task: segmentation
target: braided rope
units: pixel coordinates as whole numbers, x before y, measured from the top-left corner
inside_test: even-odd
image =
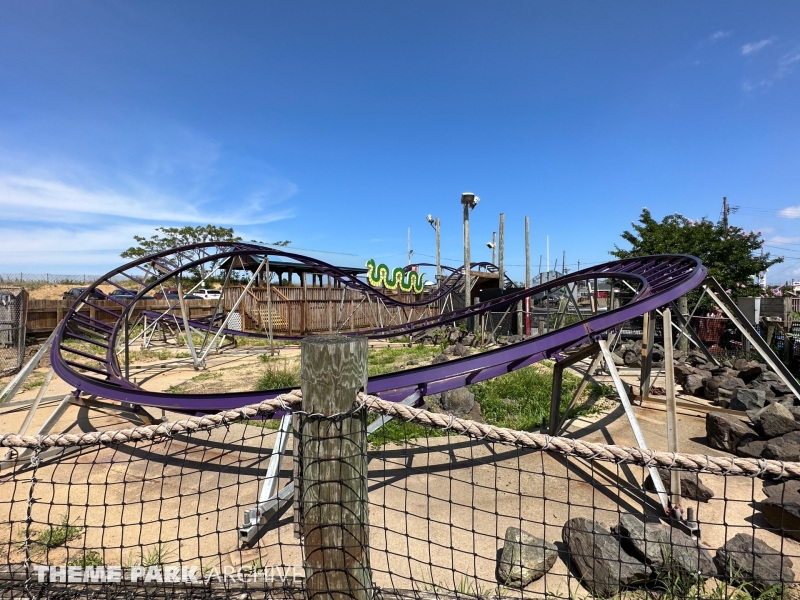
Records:
[[[172,436],[176,434],[186,434],[218,427],[259,416],[267,416],[279,411],[299,408],[302,398],[300,390],[294,390],[275,398],[237,409],[196,417],[191,417],[177,421],[112,431],[89,432],[81,434],[24,435],[12,434],[0,435],[0,447],[17,448],[27,448],[36,450],[128,442],[132,441],[153,440]]]
[[[545,434],[515,430],[459,418],[449,414],[435,413],[388,401],[359,392],[357,405],[349,414],[363,408],[411,423],[452,432],[478,440],[543,451],[590,460],[598,460],[619,464],[629,464],[723,475],[736,475],[750,477],[800,479],[800,462],[786,462],[774,460],[733,457],[717,457],[700,454],[674,453],[589,442],[577,439],[551,436]],[[90,432],[78,434],[29,435],[7,434],[0,436],[0,447],[38,450],[153,440],[215,428],[259,416],[268,416],[283,410],[299,411],[303,396],[298,389],[275,398],[237,409],[171,422],[112,431]],[[335,415],[327,418],[342,418]]]

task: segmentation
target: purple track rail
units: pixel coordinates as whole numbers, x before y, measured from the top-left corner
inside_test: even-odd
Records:
[[[607,279],[626,280],[638,284],[638,294],[623,307],[594,315],[577,323],[519,343],[450,362],[372,377],[368,381],[368,392],[391,401],[400,401],[419,389],[423,395],[438,393],[499,376],[547,358],[558,358],[561,352],[588,341],[594,341],[628,320],[665,305],[700,285],[706,277],[706,270],[697,258],[683,255],[660,255],[606,263],[580,271],[536,287],[514,291],[491,301],[409,323],[355,333],[373,338],[384,338],[410,334],[492,311],[502,310],[527,297],[534,297],[569,283],[589,279]],[[82,393],[135,404],[189,413],[205,413],[234,408],[272,398],[286,391],[244,392],[211,395],[158,393],[145,390],[122,377],[114,350],[126,313],[132,305],[132,301],[113,325],[94,323],[75,311],[100,284],[143,264],[156,264],[160,275],[140,291],[137,298],[168,279],[205,261],[245,255],[264,255],[288,257],[313,266],[348,286],[380,298],[389,305],[411,306],[435,302],[459,284],[461,269],[452,271],[447,287],[417,302],[405,304],[382,294],[356,278],[326,263],[296,254],[252,244],[210,243],[184,247],[134,261],[108,274],[89,287],[70,310],[59,326],[51,351],[51,362],[57,375]],[[83,339],[85,332],[91,333],[101,354],[79,353],[63,345],[67,338]],[[198,248],[211,250],[206,257],[177,264],[169,258]],[[69,358],[76,353],[98,365],[88,367]],[[192,321],[193,326],[217,330],[211,324]],[[232,336],[243,332],[226,331]]]

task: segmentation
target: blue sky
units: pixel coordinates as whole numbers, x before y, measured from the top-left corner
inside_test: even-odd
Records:
[[[788,259],[769,273],[771,283],[800,275],[800,3],[692,2],[340,2],[43,2],[5,1],[0,15],[0,272],[100,273],[117,265],[135,233],[147,234],[160,225],[213,223],[232,226],[245,237],[268,241],[291,239],[293,246],[379,258],[393,266],[405,264],[408,226],[416,260],[433,260],[435,235],[424,219],[428,213],[441,217],[443,256],[458,265],[462,256],[460,192],[473,190],[482,200],[472,215],[473,258],[489,260],[488,242],[503,211],[506,219],[506,262],[513,278],[523,277],[523,217],[530,216],[533,271],[550,235],[551,263],[565,250],[569,267],[606,261],[621,233],[646,205],[658,218],[677,211],[691,218],[719,217],[722,195],[739,208],[731,223],[763,232],[771,251]]]

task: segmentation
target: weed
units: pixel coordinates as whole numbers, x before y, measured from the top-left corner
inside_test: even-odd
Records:
[[[174,550],[167,544],[163,544],[159,542],[146,553],[141,555],[140,561],[140,565],[144,567],[156,566],[163,565],[174,552]]]
[[[35,538],[34,543],[44,549],[49,549],[62,546],[68,542],[79,538],[83,533],[83,527],[74,525],[69,522],[68,513],[61,516],[60,525],[50,527],[37,533]]]
[[[258,379],[255,386],[255,390],[262,391],[276,389],[296,387],[300,385],[299,369],[284,370],[270,367],[268,367]]]
[[[102,557],[97,551],[92,550],[87,553],[86,552],[73,560],[67,563],[70,566],[79,566],[84,567],[91,566],[95,567],[104,565]]]

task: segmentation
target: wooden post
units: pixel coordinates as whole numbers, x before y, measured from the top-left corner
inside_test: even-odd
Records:
[[[640,380],[640,397],[642,402],[649,395],[651,384],[652,360],[652,352],[654,344],[655,330],[655,312],[646,312],[643,316],[642,342],[641,357]]]
[[[318,335],[301,340],[301,362],[302,414],[298,415],[300,446],[299,508],[305,560],[307,599],[369,600],[373,597],[369,553],[368,496],[366,414],[363,410],[347,416],[356,404],[356,394],[367,387],[368,338],[336,335]]]
[[[307,279],[305,273],[300,273],[301,280],[302,292],[302,296],[301,331],[302,335],[308,334],[308,330],[309,326],[308,321],[307,292]]]
[[[689,317],[688,302],[687,297],[684,295],[677,300],[677,308],[683,318],[683,322],[688,322]],[[678,348],[684,355],[689,353],[689,341],[686,335],[680,335],[678,339]]]

